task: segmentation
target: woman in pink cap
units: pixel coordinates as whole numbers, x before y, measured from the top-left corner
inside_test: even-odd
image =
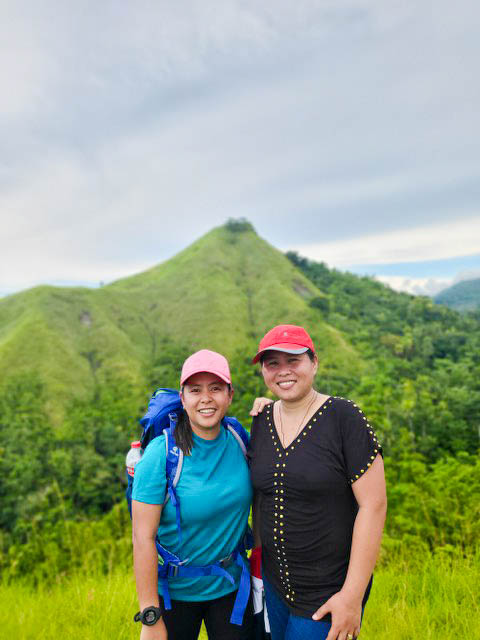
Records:
[[[261,340],[253,362],[259,362],[265,383],[278,400],[253,419],[249,453],[251,478],[254,489],[254,532],[257,545],[262,545],[262,566],[267,607],[273,640],[351,640],[359,635],[362,614],[371,588],[373,570],[379,549],[386,511],[386,497],[382,450],[372,427],[359,407],[350,400],[321,393],[313,388],[318,362],[313,342],[304,328],[292,325],[280,325],[269,331]]]
[[[179,412],[174,434],[176,446],[167,452],[165,435],[160,435],[150,442],[135,470],[132,505],[135,571],[140,610],[138,618],[142,623],[141,640],[192,640],[197,639],[203,620],[210,638],[230,640],[246,640],[250,638],[253,613],[248,570],[245,566],[241,544],[246,531],[252,496],[247,463],[238,438],[228,427],[235,419],[225,422],[224,417],[232,401],[233,391],[228,361],[220,354],[204,349],[187,358],[183,366],[180,379],[180,396],[183,409]],[[175,497],[166,501],[166,466],[169,453],[177,455],[178,449],[183,453],[184,459]],[[162,582],[158,567],[156,537],[162,548],[180,559]],[[173,502],[180,504],[181,526],[181,539],[176,507]]]

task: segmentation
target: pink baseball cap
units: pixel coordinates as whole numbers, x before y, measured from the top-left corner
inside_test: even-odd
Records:
[[[266,333],[260,342],[256,356],[252,359],[252,364],[257,362],[265,351],[274,350],[294,354],[302,354],[310,350],[315,353],[314,345],[310,336],[303,327],[292,325],[278,325]]]
[[[220,378],[228,384],[231,384],[231,378],[228,361],[224,356],[216,352],[204,349],[194,353],[186,359],[183,365],[181,373],[180,384],[183,385],[188,378],[198,373],[205,372],[212,373]]]

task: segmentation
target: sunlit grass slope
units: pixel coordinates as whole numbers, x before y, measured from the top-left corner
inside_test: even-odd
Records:
[[[320,292],[278,251],[262,239],[251,229],[236,234],[224,226],[209,233],[169,261],[146,272],[110,285],[111,290],[137,295],[144,308],[149,309],[149,318],[153,326],[160,322],[163,333],[174,339],[189,338],[195,347],[206,341],[214,348],[222,348],[230,352],[247,339],[261,335],[271,324],[285,318],[292,322],[304,321],[309,315],[308,299]],[[165,301],[159,294],[165,292]]]
[[[86,398],[90,397],[97,381],[104,379],[105,375],[123,379],[135,386],[141,381],[141,364],[136,345],[110,318],[111,311],[99,297],[97,291],[80,288],[64,288],[41,286],[0,301],[0,377],[4,384],[12,374],[18,375],[28,371],[38,372],[46,387],[53,411],[70,397]]]
[[[11,374],[32,370],[38,373],[46,386],[52,407],[61,407],[68,397],[90,397],[97,382],[109,377],[126,381],[139,391],[145,382],[145,373],[160,357],[165,340],[193,349],[204,347],[222,351],[229,357],[239,354],[251,354],[264,331],[277,323],[296,323],[308,326],[321,351],[321,367],[351,372],[363,364],[345,336],[325,324],[320,311],[309,305],[310,299],[324,295],[284,255],[258,236],[247,222],[240,230],[228,225],[215,229],[170,260],[147,271],[96,290],[42,286],[0,300],[0,378],[5,382]]]
[[[476,587],[480,582],[480,569],[478,557],[450,560],[426,556],[418,559],[412,565],[400,563],[379,569],[376,573],[374,587],[366,609],[361,636],[364,640],[435,640],[480,639],[480,609]],[[67,640],[131,640],[139,638],[139,628],[131,620],[137,609],[134,581],[130,570],[120,568],[107,575],[79,575],[59,584],[43,586],[37,590],[18,584],[0,587],[0,637],[21,640],[51,640],[61,638]]]

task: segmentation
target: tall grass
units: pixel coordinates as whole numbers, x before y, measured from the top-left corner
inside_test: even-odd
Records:
[[[387,567],[382,567],[375,575],[374,586],[366,609],[362,634],[362,639],[415,640],[451,640],[456,639],[480,640],[480,603],[478,595],[478,585],[480,585],[480,556],[478,552],[466,558],[427,554],[423,555],[418,554],[411,559],[398,562],[390,562]]]
[[[374,586],[365,614],[361,637],[365,640],[456,640],[460,639],[480,640],[480,608],[478,596],[480,581],[480,553],[465,558],[415,554],[410,558],[399,557],[397,561],[388,563],[376,572]],[[121,565],[106,574],[98,572],[81,572],[52,584],[42,583],[36,588],[23,582],[14,582],[0,585],[0,638],[20,640],[85,640],[138,639],[140,628],[132,620],[137,607],[132,571]],[[207,636],[202,632],[202,640]]]

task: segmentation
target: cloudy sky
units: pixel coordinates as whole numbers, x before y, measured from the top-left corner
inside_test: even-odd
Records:
[[[480,7],[472,1],[354,0],[170,0],[119,2],[3,0],[0,5],[0,294],[5,295],[40,283],[97,285],[144,269],[167,259],[228,217],[246,217],[271,244],[283,250],[292,249],[336,268],[378,276],[395,287],[430,293],[458,279],[480,276],[480,85],[478,78]]]

